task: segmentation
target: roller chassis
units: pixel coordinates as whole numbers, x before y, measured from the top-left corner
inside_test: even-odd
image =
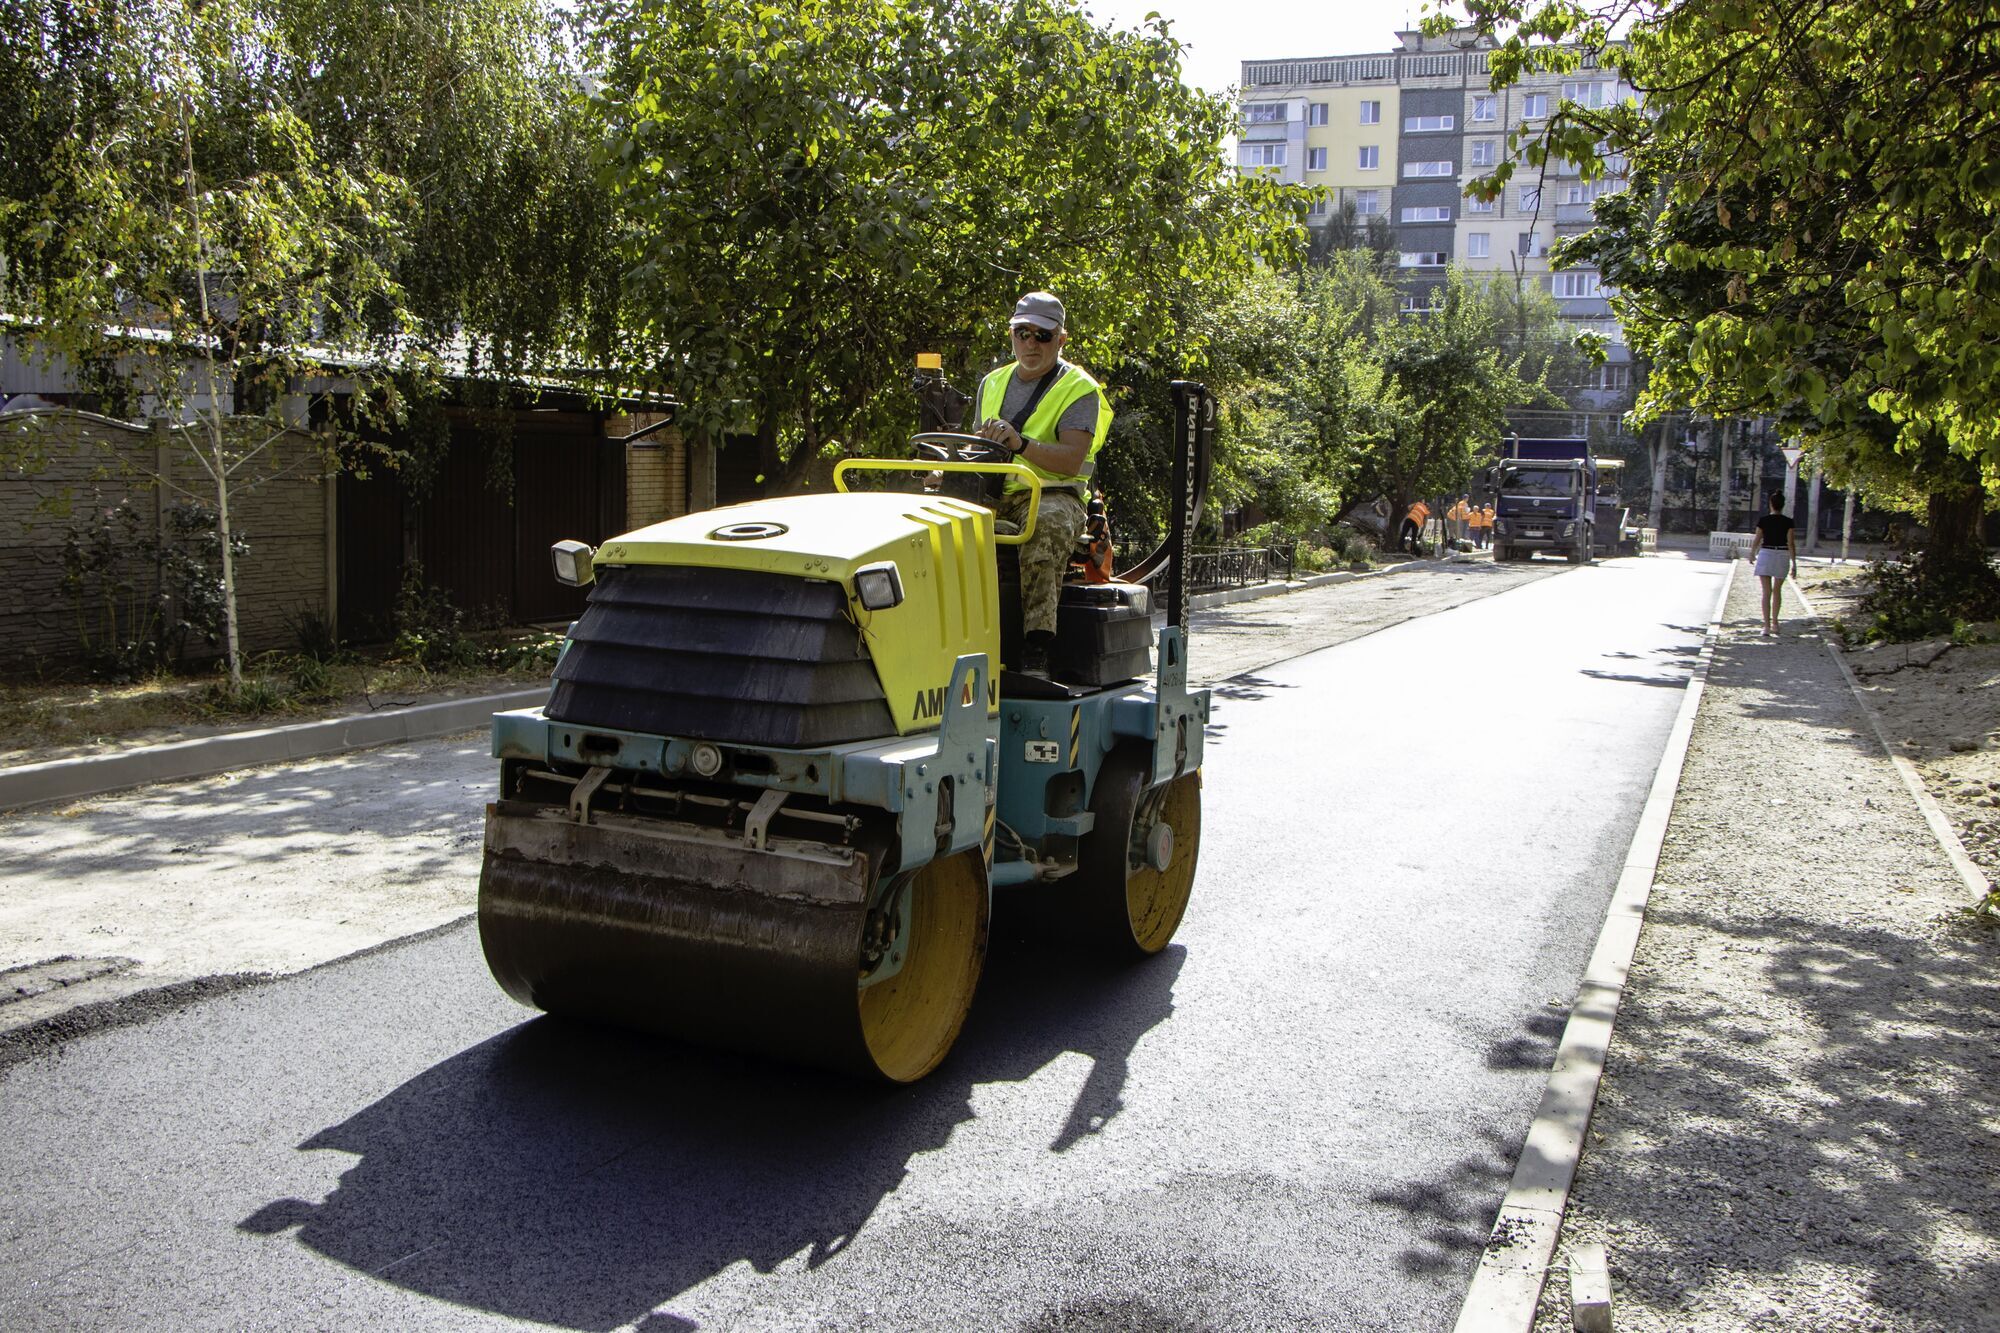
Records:
[[[558,578],[590,583],[589,561],[611,569],[567,639],[548,706],[496,715],[492,732],[501,790],[487,812],[477,921],[489,968],[507,994],[554,1014],[644,1029],[904,1083],[925,1076],[952,1047],[978,984],[997,888],[1022,885],[1023,909],[1053,914],[1057,929],[1121,958],[1159,953],[1179,926],[1195,877],[1200,827],[1200,770],[1210,694],[1188,689],[1179,559],[1172,561],[1168,617],[1147,663],[1148,596],[1130,585],[1080,620],[1091,652],[1070,678],[1117,682],[1088,688],[995,671],[1010,641],[997,627],[996,545],[1026,540],[1035,506],[1020,534],[995,533],[990,509],[944,498],[819,498],[665,523],[615,539],[600,553],[580,543],[557,544]],[[933,460],[932,470],[1026,473],[1018,464]],[[1176,441],[1204,447],[1212,407],[1201,390],[1202,430]],[[847,460],[841,470],[896,468],[885,460]]]

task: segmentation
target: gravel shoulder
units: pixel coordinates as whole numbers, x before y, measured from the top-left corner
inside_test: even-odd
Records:
[[[1969,896],[1853,699],[1823,635],[1788,588],[1784,634],[1773,642],[1757,635],[1756,582],[1738,577],[1704,697],[1537,1330],[1568,1330],[1567,1252],[1582,1241],[1606,1245],[1620,1333],[1642,1330],[2000,1330],[2000,933],[1968,923]],[[1889,727],[1932,781],[1969,785],[1990,760],[1992,692],[1980,690],[1981,654],[1967,651],[1948,672],[1900,673],[1871,689]]]

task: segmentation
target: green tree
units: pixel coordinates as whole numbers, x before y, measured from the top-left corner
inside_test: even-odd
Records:
[[[286,423],[282,400],[295,376],[322,367],[305,349],[330,344],[392,352],[400,295],[392,275],[405,196],[391,177],[325,162],[311,131],[267,75],[283,42],[265,10],[244,0],[161,0],[142,6],[18,5],[23,40],[8,44],[0,86],[46,88],[10,114],[49,155],[38,170],[0,196],[0,253],[7,261],[0,301],[40,350],[80,367],[105,366],[176,424],[173,434],[205,476],[218,530],[230,683],[241,686],[231,502],[251,479],[270,476]],[[231,402],[267,405],[256,422],[227,421]]]
[[[1235,124],[1230,106],[1181,84],[1179,50],[1162,21],[1137,31],[1106,32],[1069,0],[806,0],[782,7],[741,0],[616,0],[598,7],[591,49],[604,81],[595,98],[625,251],[624,362],[631,377],[675,392],[688,428],[714,438],[731,429],[754,434],[769,485],[793,487],[829,446],[864,450],[910,420],[906,378],[915,351],[938,350],[961,377],[1002,356],[1006,313],[1022,290],[1047,287],[1068,304],[1077,359],[1101,372],[1134,359],[1184,364],[1200,352],[1190,315],[1261,255],[1286,258],[1297,244],[1303,192],[1227,172],[1219,148]]]
[[[1497,83],[1527,68],[1569,68],[1588,49],[1642,91],[1646,107],[1562,108],[1529,162],[1554,153],[1597,169],[1599,146],[1629,158],[1633,190],[1598,202],[1598,228],[1557,254],[1597,261],[1617,298],[1632,344],[1654,363],[1641,415],[1689,408],[1719,417],[1764,413],[1815,447],[1836,479],[1921,502],[1931,526],[1926,573],[1991,583],[1977,525],[2000,462],[2000,420],[1990,410],[1991,385],[2000,381],[2000,49],[1989,7],[1928,0],[1881,7],[1843,0],[1803,7],[1753,0],[1583,4],[1472,0],[1467,8],[1481,26],[1521,24],[1492,61]],[[1617,18],[1635,18],[1624,45],[1605,44]]]
[[[1381,344],[1383,425],[1378,437],[1362,456],[1357,483],[1362,492],[1387,498],[1394,521],[1416,500],[1463,492],[1469,485],[1477,451],[1503,433],[1509,409],[1537,400],[1546,389],[1520,374],[1521,357],[1502,351],[1492,304],[1463,272],[1453,267],[1432,295],[1430,312],[1389,327]]]

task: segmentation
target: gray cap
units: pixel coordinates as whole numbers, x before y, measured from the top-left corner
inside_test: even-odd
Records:
[[[1012,317],[1012,323],[1028,323],[1040,328],[1052,330],[1064,329],[1066,322],[1065,310],[1060,300],[1050,292],[1036,291],[1023,296],[1017,304]]]

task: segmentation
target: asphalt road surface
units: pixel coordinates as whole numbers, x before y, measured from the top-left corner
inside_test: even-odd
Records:
[[[947,1065],[915,1089],[886,1090],[533,1017],[496,991],[466,925],[76,1040],[0,1074],[0,1323],[8,1329],[554,1326],[581,1330],[730,1328],[1440,1328],[1449,1324],[1510,1172],[1726,565],[1653,558],[1576,569],[1285,662],[1217,688],[1197,897],[1175,946],[1143,966],[1114,970],[1034,944],[998,943],[968,1029]]]

